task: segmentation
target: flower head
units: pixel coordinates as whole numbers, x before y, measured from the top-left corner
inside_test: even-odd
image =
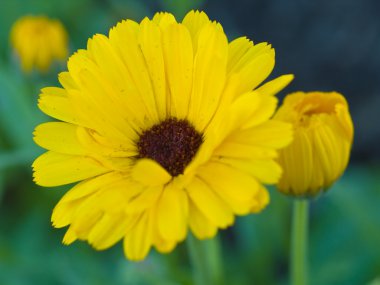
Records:
[[[348,163],[353,140],[353,126],[349,111],[348,105],[345,99],[341,94],[334,92],[322,93],[324,92],[311,92],[309,93],[297,92],[287,96],[275,116],[275,119],[282,121],[291,123],[294,127],[294,140],[290,145],[280,151],[279,162],[283,169],[283,174],[278,184],[278,189],[282,192],[286,194],[298,196],[312,196],[317,194],[322,190],[328,189],[343,173]]]
[[[78,182],[60,201],[53,211],[52,220],[54,227],[69,227],[64,239],[65,245],[77,240],[86,240],[97,249],[106,249],[123,238],[125,254],[130,260],[142,260],[153,245],[159,252],[169,252],[186,237],[189,228],[200,239],[213,237],[219,228],[225,228],[233,224],[235,215],[244,215],[262,210],[270,200],[262,183],[275,184],[281,175],[281,169],[275,161],[278,149],[287,145],[291,139],[291,124],[270,120],[278,101],[273,95],[293,80],[291,75],[282,76],[257,88],[272,71],[274,64],[274,52],[270,45],[263,43],[255,45],[243,36],[229,43],[220,24],[210,21],[205,13],[190,11],[180,24],[171,14],[157,13],[152,20],[146,18],[139,24],[130,20],[122,21],[110,30],[109,36],[96,35],[88,41],[87,49],[78,51],[68,60],[68,71],[58,75],[62,88],[49,87],[42,90],[39,106],[43,112],[61,121],[42,124],[35,129],[35,142],[49,151],[37,158],[33,165],[35,183],[44,186],[54,186]]]
[[[10,39],[12,46],[21,62],[22,69],[26,72],[30,72],[35,66],[39,71],[46,72],[49,68],[54,60],[63,60],[67,57],[68,51],[68,43],[66,31],[61,23],[57,20],[53,20],[43,16],[24,16],[15,22],[11,30]]]

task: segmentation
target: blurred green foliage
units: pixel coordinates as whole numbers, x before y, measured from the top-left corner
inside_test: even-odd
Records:
[[[165,10],[175,13],[179,19],[191,8],[202,8],[202,0],[186,1],[164,0],[159,1],[117,0],[92,1],[88,0],[55,1],[35,0],[6,0],[1,2],[0,17],[0,223],[0,284],[12,285],[25,284],[60,284],[65,285],[100,284],[161,285],[192,284],[188,253],[182,244],[173,252],[167,255],[160,255],[153,252],[146,261],[139,263],[130,263],[124,258],[121,244],[103,252],[97,252],[84,243],[78,242],[68,248],[60,243],[65,230],[52,229],[50,222],[50,215],[53,207],[68,187],[52,189],[42,188],[33,184],[30,164],[42,151],[32,143],[32,131],[37,124],[47,119],[36,107],[39,89],[44,86],[58,85],[56,75],[65,67],[56,65],[49,75],[22,74],[8,44],[9,30],[13,22],[20,16],[27,14],[43,14],[60,19],[68,29],[72,52],[79,48],[84,48],[89,37],[96,33],[107,33],[108,29],[123,17],[141,20],[145,15],[150,17],[157,11]],[[326,194],[311,203],[310,254],[310,275],[311,285],[332,284],[336,285],[379,284],[380,268],[380,169],[378,165],[352,165],[341,180]],[[219,234],[222,242],[225,284],[288,284],[289,231],[290,227],[291,200],[271,190],[271,204],[262,214],[238,218],[235,226]]]

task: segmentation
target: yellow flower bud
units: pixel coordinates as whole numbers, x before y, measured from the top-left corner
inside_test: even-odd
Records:
[[[288,122],[292,124],[294,129],[294,141],[287,147],[280,150],[278,159],[283,169],[283,174],[277,186],[278,190],[286,194],[296,196],[313,196],[317,194],[322,190],[327,190],[343,173],[348,163],[353,140],[353,124],[351,119],[347,102],[341,94],[334,92],[311,92],[307,93],[301,92],[297,92],[288,95],[274,117],[277,120]]]
[[[53,60],[64,60],[68,54],[68,39],[66,30],[58,20],[53,20],[43,16],[24,16],[16,21],[12,27],[10,35],[11,44],[21,63],[22,70],[25,72],[29,72],[34,68],[35,68],[42,72],[46,72],[50,67]]]

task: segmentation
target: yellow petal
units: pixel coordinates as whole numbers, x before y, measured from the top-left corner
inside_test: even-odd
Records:
[[[221,129],[225,132],[225,135],[235,130],[240,129],[242,125],[246,124],[249,119],[253,117],[256,112],[260,112],[259,109],[261,107],[263,98],[256,92],[251,92],[242,95],[235,100],[229,107],[228,112],[221,124],[225,128]]]
[[[281,168],[275,161],[268,159],[248,159],[244,160],[242,159],[226,158],[222,157],[218,158],[218,162],[225,163],[231,167],[248,174],[257,179],[261,182],[267,184],[272,184],[277,183],[281,176],[282,172]]]
[[[191,230],[195,236],[199,239],[204,239],[211,238],[215,236],[217,232],[217,227],[207,219],[197,207],[192,203],[190,203],[189,208],[189,225]]]
[[[60,88],[43,88],[38,101],[38,106],[40,110],[51,117],[70,123],[79,124],[83,125],[83,122],[80,122],[74,111],[68,98],[66,95],[66,91]]]
[[[192,74],[193,72],[193,51],[191,39],[189,32],[182,24],[172,24],[163,29],[162,30],[162,36],[165,64],[166,74],[168,82],[168,87],[170,92],[169,107],[170,115],[181,119],[186,117],[188,112],[188,107],[190,98],[191,86],[193,78]]]
[[[198,176],[210,186],[216,194],[220,196],[231,208],[235,214],[243,215],[248,213],[251,205],[250,202],[258,190],[259,184],[255,179],[241,171],[238,170],[227,165],[215,162],[210,162],[206,165],[198,169]]]
[[[229,139],[224,142],[214,151],[213,155],[217,157],[219,156],[225,158],[229,158],[252,159],[269,159],[277,157],[277,153],[275,150],[268,148],[258,147],[254,145],[241,143],[242,142],[231,142]]]
[[[257,213],[264,209],[269,203],[270,201],[270,197],[268,192],[266,188],[261,186],[257,194],[254,199],[253,204],[251,208],[251,212],[253,213]]]
[[[203,131],[212,118],[220,102],[221,97],[225,82],[228,54],[228,44],[226,36],[218,25],[213,23],[206,26],[200,31],[198,41],[198,46],[194,61],[194,74],[192,91],[189,109],[189,119],[195,126],[199,130]]]
[[[344,104],[337,104],[335,108],[335,109],[337,116],[342,128],[344,129],[349,142],[352,143],[354,133],[354,129],[352,120],[348,110],[348,107],[343,105]]]
[[[157,122],[159,115],[158,117],[157,107],[150,76],[139,41],[138,34],[140,28],[136,26],[134,22],[128,20],[120,23],[115,28],[110,31],[109,38],[110,42],[117,50],[117,51],[128,71],[127,73],[123,74],[125,83],[125,86],[133,90],[126,90],[130,106],[136,107],[143,112],[139,114],[132,110],[133,114],[141,119],[142,121],[147,120],[151,122]]]
[[[130,140],[135,134],[135,130],[128,119],[128,114],[127,110],[120,107],[127,104],[117,96],[118,93],[110,83],[105,80],[98,69],[93,62],[84,56],[81,56],[77,53],[75,57],[70,58],[69,65],[78,68],[81,64],[88,67],[81,69],[76,76],[81,85],[81,92],[70,90],[68,96],[76,110],[76,113],[81,113],[85,122],[90,122],[94,126],[90,128],[97,130],[108,137],[114,137],[123,140]]]
[[[164,239],[161,234],[159,230],[158,219],[158,204],[157,204],[151,208],[151,213],[153,221],[153,243],[157,250],[162,253],[167,253],[173,250],[173,248],[177,245],[177,241]]]
[[[292,143],[280,153],[279,162],[285,170],[278,185],[279,189],[290,189],[295,194],[302,194],[302,192],[312,184],[312,177],[319,177],[317,176],[319,162],[313,159],[313,147],[309,137],[303,129],[297,129],[294,134],[294,139]],[[312,186],[320,189],[322,181],[318,178],[318,185]]]
[[[191,10],[193,11],[188,12],[184,18],[182,22],[183,25],[186,26],[190,33],[192,39],[194,51],[196,51],[198,46],[198,36],[201,29],[210,22],[210,21],[207,15],[202,11],[197,11]]]
[[[68,71],[64,71],[66,72],[60,72],[58,76],[59,81],[63,87],[66,91],[72,89],[76,89],[80,88],[78,86]]]
[[[111,215],[105,214],[97,223],[93,228],[90,233],[88,237],[88,242],[92,245],[98,250],[102,250],[106,249],[110,247],[116,243],[124,237],[128,229],[134,221],[129,217],[128,217],[123,214],[115,215]]]
[[[321,126],[312,132],[312,140],[316,159],[319,160],[323,174],[324,178],[324,184],[328,185],[331,184],[331,181],[335,181],[340,171],[337,166],[338,159],[336,155],[339,148],[339,144],[336,144],[336,140],[334,136],[335,135],[331,133],[331,129],[327,126]]]
[[[273,120],[270,120],[255,127],[239,131],[229,136],[228,140],[234,142],[247,145],[254,146],[264,147],[277,149],[284,147],[289,144],[292,140],[292,125],[287,123]]]
[[[89,152],[81,145],[78,139],[77,132],[77,126],[71,124],[60,122],[47,122],[49,123],[44,123],[37,126],[34,132],[34,141],[40,146],[46,149],[54,151],[61,153],[79,155],[83,155]]]
[[[254,45],[249,39],[243,38],[239,38],[236,43],[234,43],[235,47],[231,46],[230,50],[232,51],[235,57],[234,62],[231,62],[230,67],[228,71],[230,75],[234,73],[238,73],[245,69],[253,62],[263,55],[268,55],[274,58],[274,51],[268,43],[264,42]],[[236,53],[236,49],[244,49],[245,51],[244,53],[240,51]]]
[[[290,74],[286,75],[283,75],[272,80],[268,82],[256,89],[257,92],[264,95],[274,95],[276,94],[284,88],[294,79],[294,75]]]
[[[160,120],[165,119],[167,114],[167,102],[165,70],[164,56],[163,52],[162,39],[161,31],[157,25],[148,19],[144,19],[141,23],[140,27],[139,40],[140,46],[144,56],[145,62],[149,63],[147,67],[150,77],[151,78],[155,96],[157,109]]]
[[[114,37],[115,31],[111,30],[109,39],[105,36],[101,35],[97,35],[88,41],[88,46],[87,57],[92,60],[85,60],[86,56],[82,57],[82,61],[75,63],[83,69],[88,69],[89,71],[86,77],[91,77],[93,83],[86,87],[91,90],[89,99],[94,99],[95,103],[98,102],[104,110],[100,110],[109,115],[110,108],[112,108],[112,119],[117,121],[121,129],[131,132],[136,126],[141,126],[144,120],[144,114],[140,112],[145,110],[144,99],[149,100],[149,104],[154,104],[154,99],[150,85],[147,85],[147,98],[137,95],[139,90],[130,75],[129,65],[124,63],[119,53],[118,45],[112,45],[112,41]],[[139,57],[143,61],[142,55],[140,51]],[[148,75],[144,71],[145,81]],[[78,75],[75,77],[80,77],[81,81],[85,80]],[[154,105],[153,111],[156,112],[156,106]],[[85,85],[81,82],[82,90]],[[131,41],[135,44],[138,42]],[[83,73],[82,69],[79,73]]]
[[[72,183],[102,174],[110,171],[106,168],[105,168],[95,160],[89,157],[60,154],[50,151],[43,154],[35,160],[33,164],[34,174],[33,174],[35,182],[39,185],[44,186],[57,186]]]
[[[64,236],[62,243],[65,245],[69,245],[74,242],[78,238],[75,233],[75,231],[71,229],[71,227],[70,226],[67,230],[65,235]]]
[[[274,50],[266,43],[262,43],[254,45],[247,38],[240,38],[230,43],[230,52],[233,59],[229,60],[228,71],[228,78],[231,78],[234,74],[238,74],[241,79],[241,83],[237,94],[242,94],[252,90],[260,84],[271,72],[274,66]]]
[[[97,209],[103,213],[116,214],[124,213],[130,200],[141,193],[144,190],[138,185],[132,188],[124,188],[120,187],[125,183],[119,183],[115,182],[117,183],[106,186],[97,193],[86,199],[86,203],[93,209]]]
[[[143,260],[148,254],[152,244],[152,217],[147,211],[141,215],[139,219],[134,226],[126,235],[123,242],[125,255],[129,260],[138,261]]]
[[[163,253],[168,253],[172,251],[177,244],[177,241],[167,240],[162,239],[160,236],[155,236],[154,241],[154,245],[158,252]],[[158,229],[157,230],[158,232]]]
[[[131,200],[126,207],[126,213],[136,213],[141,212],[152,207],[158,200],[162,193],[163,186],[157,186],[156,187],[146,188],[142,191],[140,195],[138,195]]]
[[[188,194],[190,198],[196,206],[211,222],[219,227],[224,228],[230,225],[234,222],[234,217],[232,212],[228,205],[217,196],[214,191],[211,190],[208,185],[198,178],[195,178],[186,188]]]
[[[92,229],[101,218],[103,214],[99,207],[94,207],[94,202],[93,196],[89,198],[84,200],[78,207],[74,215],[73,216],[70,228],[74,231],[77,237],[82,240],[87,240],[88,236]]]
[[[187,231],[188,203],[188,199],[186,194],[184,190],[172,187],[169,184],[164,190],[162,195],[159,201],[157,213],[158,217],[158,225],[160,234],[164,239],[176,241],[181,241],[185,239]]]
[[[228,72],[232,71],[234,67],[253,45],[252,41],[251,41],[245,37],[239,37],[229,43],[229,53],[228,68]]]
[[[123,140],[115,138],[108,138],[93,130],[81,127],[78,127],[77,132],[77,137],[81,145],[87,149],[90,153],[108,157],[124,158],[133,157],[137,155],[137,149],[132,141],[134,136],[129,139],[131,140]]]
[[[150,159],[139,159],[136,163],[132,170],[131,174],[133,179],[142,184],[148,186],[156,186],[163,185],[169,182],[172,178],[170,174],[160,165],[156,162]]]
[[[246,121],[242,127],[243,128],[250,128],[258,125],[265,122],[271,117],[272,117],[276,109],[278,103],[278,99],[276,97],[265,95],[259,94],[261,100],[260,102],[260,106],[252,113],[250,118]]]
[[[241,70],[239,71],[239,75],[241,79],[241,84],[238,93],[242,93],[253,90],[255,88],[267,78],[272,71],[274,67],[275,62],[274,55],[270,54],[263,54],[251,62]]]
[[[172,14],[165,12],[159,12],[155,14],[152,20],[154,23],[158,24],[161,28],[165,28],[169,25],[176,23],[177,23],[175,18]]]
[[[115,183],[122,183],[123,187],[127,192],[130,187],[128,187],[131,183],[128,184],[129,180],[127,179],[126,175],[121,173],[115,172],[110,172],[93,178],[92,177],[77,184],[64,195],[61,199],[59,203],[64,202],[72,201],[89,195],[103,188],[107,188],[109,186],[116,187]]]
[[[61,228],[66,226],[70,224],[79,206],[83,203],[83,199],[77,199],[73,201],[69,201],[65,202],[61,200],[58,203],[55,207],[53,211],[51,219],[52,223],[55,228]]]
[[[175,241],[159,239],[156,238],[154,242],[154,245],[158,252],[163,253],[168,253],[172,251],[177,244],[177,242]]]
[[[125,79],[124,75],[128,74],[128,70],[118,54],[116,49],[111,44],[110,40],[104,35],[96,34],[93,38],[88,41],[87,48],[88,55],[102,72],[103,80],[109,81],[113,87],[117,90],[122,90],[125,86]]]

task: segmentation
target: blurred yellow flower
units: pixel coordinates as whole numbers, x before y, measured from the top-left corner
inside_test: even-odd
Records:
[[[169,252],[181,241],[186,238],[189,226],[196,237],[202,239],[214,237],[219,228],[225,228],[233,224],[235,216],[258,212],[269,203],[269,194],[261,183],[276,184],[281,174],[281,169],[275,161],[278,149],[287,145],[291,140],[291,124],[270,120],[278,104],[274,94],[286,86],[292,79],[292,75],[285,75],[271,81],[252,91],[266,79],[274,67],[274,50],[266,43],[254,44],[243,36],[229,43],[220,24],[209,20],[205,13],[190,11],[179,24],[171,13],[157,13],[152,20],[145,18],[140,24],[130,20],[122,21],[109,31],[109,36],[96,35],[88,41],[87,49],[78,51],[68,60],[68,71],[58,75],[63,88],[49,87],[42,90],[39,106],[44,113],[64,122],[51,122],[42,124],[35,129],[35,142],[49,151],[37,158],[33,164],[35,182],[43,186],[56,186],[81,181],[65,195],[54,209],[52,220],[54,227],[69,227],[63,242],[69,244],[78,239],[87,241],[98,250],[106,249],[123,238],[125,255],[132,260],[143,260],[153,245],[159,252]]]
[[[294,125],[294,140],[290,145],[280,151],[279,162],[283,169],[283,174],[278,184],[278,189],[283,193],[296,196],[312,196],[317,194],[323,190],[327,190],[343,173],[348,163],[353,140],[353,124],[351,119],[347,102],[341,94],[334,92],[311,92],[310,93],[296,92],[287,96],[273,119],[291,123]]]
[[[28,72],[35,68],[42,72],[46,72],[50,67],[54,60],[64,60],[68,54],[68,37],[65,29],[61,23],[57,20],[50,19],[44,16],[32,16],[28,15],[21,18],[16,21],[11,29],[10,38],[11,44],[21,63],[23,71]]]

